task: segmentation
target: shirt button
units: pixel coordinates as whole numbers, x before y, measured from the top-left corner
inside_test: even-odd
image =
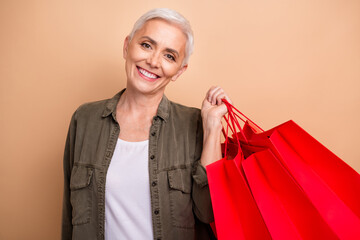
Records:
[[[155,210],[154,213],[156,215],[160,214],[159,213],[159,210]]]
[[[157,184],[156,180],[155,182],[154,180],[152,183],[152,186],[156,186]]]
[[[150,157],[151,160],[155,159],[155,157],[156,156],[152,155]]]
[[[156,132],[152,132],[151,135],[154,136],[156,135]]]

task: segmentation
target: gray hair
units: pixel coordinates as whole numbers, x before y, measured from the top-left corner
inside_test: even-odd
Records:
[[[179,13],[174,10],[166,8],[156,8],[149,11],[143,15],[136,21],[130,34],[129,35],[130,42],[136,31],[142,28],[144,24],[148,21],[152,19],[158,18],[176,24],[180,26],[184,34],[186,35],[187,39],[185,51],[185,57],[183,61],[182,66],[186,65],[188,63],[190,55],[192,54],[194,46],[194,39],[192,30],[189,21]]]

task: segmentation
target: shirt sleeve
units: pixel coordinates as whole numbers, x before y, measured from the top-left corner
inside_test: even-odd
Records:
[[[76,111],[72,117],[69,128],[66,141],[63,160],[64,182],[63,200],[62,215],[61,238],[63,240],[72,240],[72,207],[70,201],[70,181],[71,171],[73,163],[74,153],[75,138],[76,132]]]
[[[194,212],[197,218],[201,221],[205,223],[209,223],[214,221],[213,213],[208,183],[206,172],[206,169],[201,165],[200,160],[202,151],[203,141],[203,135],[202,120],[199,112],[199,116],[197,124],[196,143],[196,147],[195,154],[196,160],[193,166],[193,171],[192,175],[193,181],[193,188],[192,195],[194,207]]]

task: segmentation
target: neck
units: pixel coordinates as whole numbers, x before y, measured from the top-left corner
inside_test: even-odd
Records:
[[[162,94],[152,95],[151,94],[147,95],[136,93],[130,89],[126,89],[124,93],[122,95],[120,99],[118,104],[117,109],[121,111],[125,111],[130,114],[139,114],[144,115],[142,114],[153,117],[152,116],[156,115],[156,112],[158,108],[160,102],[163,96],[163,92]]]

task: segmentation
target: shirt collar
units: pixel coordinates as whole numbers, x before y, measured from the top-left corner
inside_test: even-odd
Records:
[[[123,89],[123,90],[116,94],[113,98],[109,99],[105,105],[102,117],[107,117],[111,114],[115,120],[115,117],[117,104],[121,96],[125,91],[127,89]],[[169,116],[170,102],[166,96],[164,94],[157,109],[157,113],[156,115],[166,121],[167,120]]]

